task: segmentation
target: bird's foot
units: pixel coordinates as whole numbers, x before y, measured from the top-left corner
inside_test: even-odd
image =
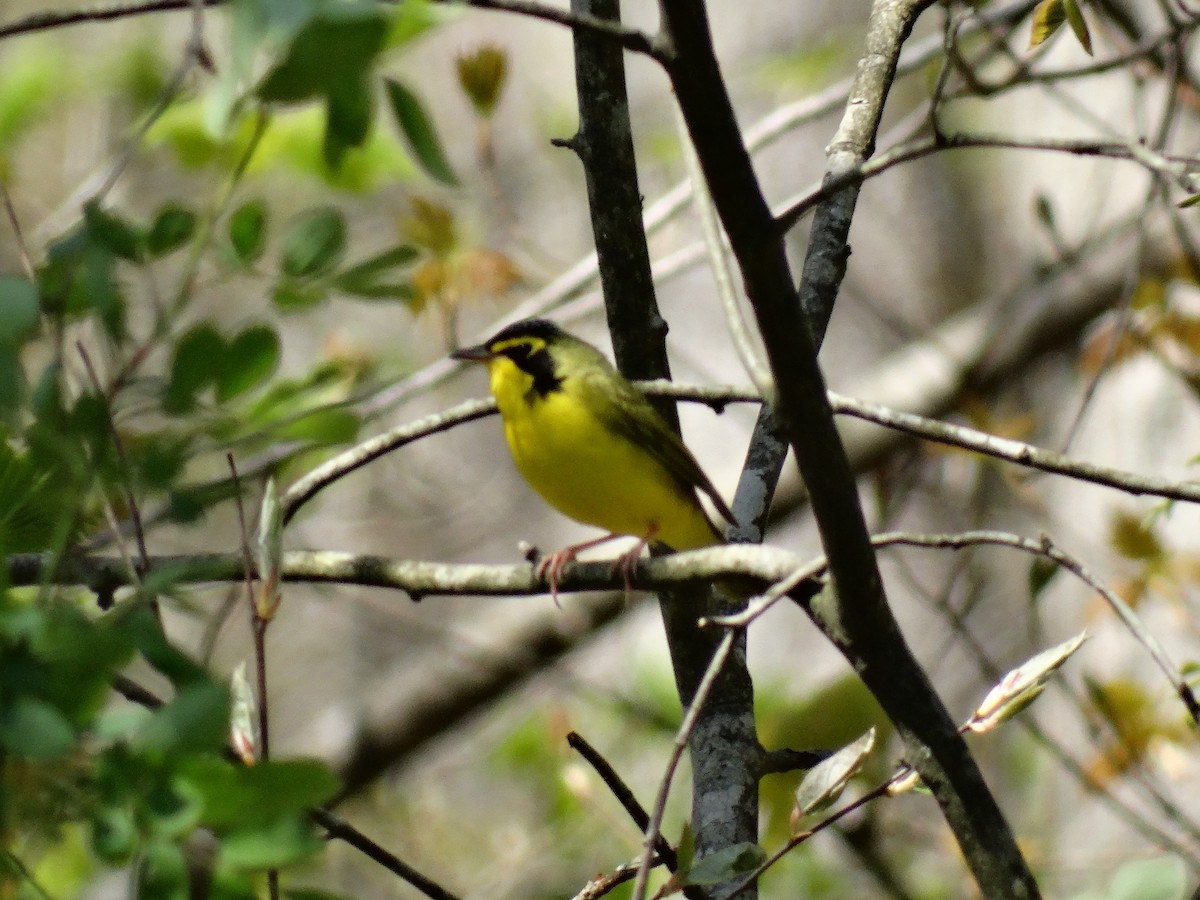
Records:
[[[641,538],[635,546],[625,553],[619,556],[614,562],[612,570],[614,574],[619,571],[623,577],[626,596],[633,591],[632,581],[643,551],[653,539],[658,530],[656,527],[651,529],[645,537]]]
[[[535,577],[545,580],[548,584],[553,602],[557,608],[562,609],[558,597],[558,586],[565,568],[569,564],[576,558],[579,548],[575,546],[569,546],[543,557],[537,564],[535,568]]]

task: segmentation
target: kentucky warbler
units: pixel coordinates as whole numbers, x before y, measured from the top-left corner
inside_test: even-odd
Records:
[[[733,523],[733,515],[687,448],[643,396],[595,347],[569,334],[548,320],[528,319],[505,328],[483,344],[454,351],[453,358],[483,362],[489,370],[491,390],[503,419],[506,439],[519,473],[549,504],[572,519],[610,531],[606,537],[565,548],[542,560],[536,574],[548,579],[553,595],[563,568],[581,550],[620,536],[637,536],[640,544],[617,561],[627,580],[644,545],[656,540],[677,551],[718,544],[724,540],[699,501],[697,490],[707,494],[720,514]]]

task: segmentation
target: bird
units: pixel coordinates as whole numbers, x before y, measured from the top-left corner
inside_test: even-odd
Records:
[[[617,559],[615,567],[624,572],[627,590],[642,549],[656,542],[678,552],[724,543],[723,535],[700,501],[702,492],[724,519],[734,524],[734,515],[687,447],[638,389],[616,370],[600,350],[544,318],[531,318],[507,326],[479,345],[459,349],[450,354],[455,359],[482,363],[488,368],[490,389],[502,418],[507,444],[519,473],[550,506],[578,522],[605,530],[606,536],[566,547],[541,560],[534,574],[548,581],[554,601],[563,570],[580,552],[624,535],[638,538],[637,546]]]

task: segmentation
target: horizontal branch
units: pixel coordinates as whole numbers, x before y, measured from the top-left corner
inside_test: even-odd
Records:
[[[903,412],[830,392],[830,401],[836,413],[861,419],[931,441],[954,446],[1027,467],[1117,489],[1135,495],[1147,495],[1188,502],[1200,502],[1200,482],[1173,480],[1076,460],[1070,457],[1023,442],[1000,437],[968,427],[943,422]]]
[[[290,551],[283,554],[280,577],[287,582],[357,585],[404,591],[415,600],[438,595],[504,596],[549,593],[549,583],[535,576],[534,564],[490,565],[407,560],[332,551]],[[787,577],[806,563],[794,554],[779,548],[732,544],[641,560],[629,581],[633,588],[650,590],[737,574],[770,583]],[[58,585],[83,585],[109,595],[118,588],[133,586],[126,562],[119,556],[90,556],[56,559],[44,554],[17,554],[6,559],[9,586]],[[177,584],[234,583],[244,578],[245,570],[242,553],[150,556],[143,577]],[[614,572],[611,562],[576,562],[565,568],[557,583],[559,593],[621,589],[626,585],[623,573]]]
[[[1195,166],[1194,157],[1166,156],[1153,152],[1134,141],[1124,142],[1078,139],[1025,138],[965,133],[956,135],[941,135],[929,136],[901,144],[855,167],[846,169],[824,180],[819,187],[794,200],[776,216],[777,227],[782,231],[790,229],[819,204],[840,191],[882,174],[893,167],[943,152],[962,149],[1004,149],[1063,153],[1071,155],[1137,162],[1154,175],[1169,177],[1181,184]]]
[[[1049,473],[1057,474],[1121,490],[1136,495],[1148,495],[1186,502],[1200,502],[1200,483],[1167,479],[1080,461],[1027,443],[998,437],[969,427],[951,424],[830,392],[829,401],[835,414],[851,416],[934,442],[951,445]],[[344,476],[411,442],[497,413],[493,398],[471,400],[452,408],[397,427],[365,441],[328,460],[292,484],[282,497],[283,521],[288,523],[305,503]],[[760,403],[760,395],[752,388],[689,385],[663,380],[637,382],[639,388],[649,395],[705,404],[718,413],[731,403]]]
[[[647,34],[598,17],[575,14],[549,5],[529,0],[435,0],[446,5],[460,5],[514,13],[562,25],[613,39],[629,51],[646,55],[663,63],[668,57],[667,51]],[[116,20],[156,13],[186,10],[194,6],[193,0],[147,0],[147,2],[119,4],[105,7],[71,10],[39,12],[7,24],[0,24],[0,39],[61,28],[78,24]],[[201,0],[206,7],[224,6],[226,0]]]

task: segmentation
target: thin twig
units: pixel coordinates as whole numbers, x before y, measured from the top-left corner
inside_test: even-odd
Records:
[[[567,743],[589,763],[639,829],[644,833],[648,826],[650,818],[631,790],[607,760],[581,736],[573,731],[567,734]],[[677,871],[678,863],[676,852],[661,833],[655,833],[652,850],[657,854],[667,868],[673,872]]]
[[[142,574],[148,569],[149,559],[142,520],[134,490],[132,470],[111,410],[111,399],[103,388],[89,355],[81,340],[76,342],[76,346],[93,387],[104,406],[106,421],[113,443],[113,447],[122,471],[129,513],[134,526],[135,536],[140,561],[139,568]]]
[[[726,324],[743,368],[761,396],[770,397],[774,392],[772,376],[752,341],[749,325],[740,304],[721,226],[706,186],[697,156],[681,114],[676,110],[677,127],[685,165],[691,185],[692,206],[700,222],[705,246],[718,296],[726,320]]]
[[[23,272],[32,283],[35,279],[36,274],[20,222],[15,211],[7,183],[7,179],[0,177],[0,196],[2,200],[6,216],[12,229]]]
[[[633,900],[645,900],[650,869],[651,851],[655,838],[660,832],[672,781],[702,708],[720,673],[737,637],[737,631],[729,629],[719,644],[698,686],[674,741],[671,753],[657,793],[654,807],[644,832],[644,844],[646,851],[635,882],[632,894]]]
[[[329,835],[346,843],[408,883],[432,900],[458,900],[457,896],[413,868],[329,810],[320,808],[310,811],[311,819],[326,830]]]
[[[265,637],[269,620],[262,616],[254,594],[253,581],[255,570],[250,547],[250,540],[243,500],[241,483],[236,464],[232,453],[227,453],[226,457],[235,489],[234,498],[240,533],[246,595],[250,618],[255,658],[259,738],[258,759],[266,763],[270,758],[268,695],[266,679],[267,671]],[[268,893],[272,900],[279,900],[279,877],[277,869],[269,869],[267,873]]]

